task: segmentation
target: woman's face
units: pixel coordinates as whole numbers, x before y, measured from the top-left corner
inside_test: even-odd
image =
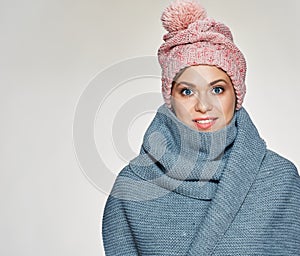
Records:
[[[231,120],[234,114],[235,108],[236,98],[232,82],[226,73],[215,66],[201,65],[189,67],[176,79],[172,89],[172,106],[177,117],[180,120],[187,125],[196,130],[204,132],[210,132],[219,130],[225,127]]]

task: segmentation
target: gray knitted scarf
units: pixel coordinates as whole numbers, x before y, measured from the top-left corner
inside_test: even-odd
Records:
[[[201,217],[199,225],[188,245],[182,251],[184,255],[194,256],[203,255],[278,255],[299,255],[299,225],[300,221],[299,210],[300,190],[298,173],[294,165],[274,152],[267,150],[264,142],[260,137],[247,112],[242,108],[236,112],[232,122],[222,130],[211,133],[202,133],[191,129],[181,123],[167,107],[161,106],[146,133],[140,154],[121,171],[111,193],[106,211],[105,226],[106,248],[114,255],[121,255],[119,245],[126,241],[124,249],[134,250],[138,256],[138,249],[134,249],[130,239],[133,232],[138,241],[137,246],[149,253],[153,248],[157,251],[166,253],[161,255],[171,255],[169,249],[164,247],[164,243],[156,243],[151,235],[155,232],[160,232],[166,227],[174,226],[162,234],[169,234],[174,241],[182,235],[176,232],[181,228],[183,232],[193,224],[194,208],[182,209],[175,208],[191,204],[198,213],[196,218]],[[166,224],[168,214],[183,214],[181,221],[172,225]],[[118,240],[114,240],[114,230],[118,235]],[[151,229],[159,227],[157,231]],[[160,220],[160,215],[165,216]],[[206,216],[201,218],[202,213]]]
[[[234,175],[231,182],[239,180],[247,179],[247,175],[251,175],[253,181],[261,162],[266,152],[266,147],[264,142],[260,137],[246,110],[242,108],[236,112],[233,119],[229,125],[220,131],[214,132],[199,132],[190,128],[182,123],[167,106],[163,105],[158,110],[156,115],[145,134],[142,147],[139,156],[132,160],[129,165],[130,169],[139,177],[146,182],[135,186],[149,186],[148,190],[153,189],[152,193],[162,193],[156,191],[158,186],[164,189],[194,198],[211,200],[214,196],[220,180],[227,168],[231,170],[229,173]],[[242,177],[236,177],[237,174]]]
[[[232,188],[230,194],[234,197],[239,197],[239,200],[243,200],[254,181],[266,152],[266,145],[259,135],[246,110],[242,108],[236,112],[233,119],[229,125],[220,131],[208,133],[198,132],[188,127],[178,120],[172,111],[164,105],[159,108],[154,119],[145,133],[143,144],[139,155],[126,166],[136,175],[135,179],[123,175],[119,176],[118,181],[111,195],[128,200],[140,201],[153,199],[164,195],[169,192],[173,192],[196,199],[209,200],[213,198],[216,203],[218,198],[222,199],[222,189]],[[227,206],[235,209],[235,204]]]
[[[231,123],[219,132],[205,133],[195,131],[180,122],[176,117],[164,104],[159,109],[154,119],[146,132],[140,155],[129,163],[129,169],[145,183],[129,182],[126,177],[120,177],[120,185],[116,186],[115,196],[126,195],[127,199],[134,200],[146,200],[161,196],[164,190],[181,194],[185,196],[206,200],[212,200],[205,219],[199,231],[194,238],[190,250],[192,255],[197,255],[201,252],[210,251],[228,228],[242,204],[256,177],[267,151],[265,143],[260,137],[246,110],[242,108],[237,111]],[[126,192],[129,184],[131,188],[130,193]],[[216,213],[222,213],[215,219]]]
[[[158,111],[153,121],[145,134],[143,144],[141,150],[140,155],[130,163],[132,170],[143,179],[147,180],[167,189],[190,197],[209,200],[213,197],[223,170],[230,153],[232,144],[237,134],[236,121],[236,115],[227,127],[217,132],[201,132],[194,130],[180,122],[174,114],[164,104]]]

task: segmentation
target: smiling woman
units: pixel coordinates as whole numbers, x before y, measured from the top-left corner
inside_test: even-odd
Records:
[[[200,131],[216,131],[222,129],[232,120],[236,104],[236,96],[230,79],[226,73],[220,69],[214,66],[202,65],[197,65],[185,69],[179,77],[175,81],[172,87],[172,96],[171,105],[178,119],[182,121],[185,124]]]
[[[246,110],[242,105],[246,91],[245,79],[246,73],[246,62],[243,54],[234,43],[230,29],[224,24],[207,17],[205,9],[195,0],[177,0],[164,10],[161,20],[168,33],[164,37],[164,42],[159,49],[158,57],[162,70],[162,93],[166,104],[161,106],[145,134],[140,154],[121,171],[107,201],[103,218],[103,239],[106,255],[181,255],[197,256],[202,255],[260,255],[264,256],[277,255],[285,256],[300,255],[300,179],[296,168],[293,163],[267,148]]]

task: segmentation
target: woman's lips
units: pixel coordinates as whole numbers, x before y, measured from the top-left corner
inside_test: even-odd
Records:
[[[198,128],[196,129],[203,130],[207,130],[211,128],[216,122],[217,118],[209,117],[205,118],[201,118],[193,119],[193,121],[195,125]]]

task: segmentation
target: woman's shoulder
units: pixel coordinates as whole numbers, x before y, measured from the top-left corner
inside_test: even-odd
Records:
[[[117,177],[117,179],[121,179],[125,177],[132,178],[136,179],[137,177],[133,171],[132,170],[130,166],[130,164],[129,164],[125,166],[124,166],[118,174]]]
[[[299,174],[295,165],[289,160],[275,152],[268,149],[257,176],[256,177],[255,182],[252,187],[252,194],[251,198],[256,201],[263,198],[263,203],[267,206],[270,211],[281,211],[280,207],[284,205],[284,209],[288,209],[298,213],[292,218],[296,218],[299,222],[300,218],[300,179]]]
[[[263,166],[266,167],[278,168],[282,168],[284,170],[294,171],[297,173],[298,173],[297,168],[292,161],[291,161],[279,154],[269,149],[268,149],[266,153],[266,155],[263,161]]]
[[[130,165],[126,165],[118,174],[115,181],[113,189],[114,191],[119,190],[122,188],[122,190],[125,189],[132,187],[132,184],[139,183],[141,180],[141,178],[134,173],[131,168]]]
[[[282,181],[290,182],[298,184],[299,189],[300,187],[300,179],[298,170],[294,163],[286,158],[277,153],[273,151],[268,149],[262,163],[261,168],[260,175],[263,177],[268,177],[274,181],[279,180],[277,181]],[[284,184],[284,182],[280,183]]]
[[[159,197],[159,196],[167,194],[169,191],[162,187],[158,186],[155,182],[155,180],[147,179],[143,176],[138,174],[134,171],[132,169],[131,165],[129,164],[122,169],[118,175],[116,179],[112,190],[110,195],[123,201],[140,201],[151,200]],[[140,169],[143,170],[142,166]]]
[[[122,201],[122,200],[126,200],[128,198],[134,197],[137,192],[138,188],[138,184],[140,183],[140,178],[134,174],[131,170],[130,165],[126,165],[118,174],[114,183],[112,190],[110,194],[111,197],[117,198]]]

